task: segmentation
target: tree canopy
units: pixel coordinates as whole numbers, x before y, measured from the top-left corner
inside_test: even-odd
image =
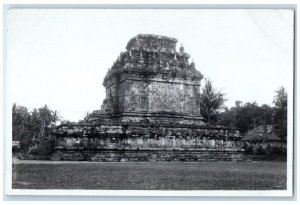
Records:
[[[14,103],[12,109],[12,138],[16,141],[20,141],[20,145],[22,145],[23,151],[27,151],[29,147],[33,144],[42,140],[46,137],[48,137],[50,133],[55,126],[55,123],[60,120],[58,112],[50,110],[46,105],[43,107],[37,109],[33,109],[30,113],[25,106],[18,105]]]
[[[248,131],[249,131],[262,124],[265,123],[269,125],[274,125],[275,132],[280,138],[285,138],[287,133],[287,94],[284,88],[280,87],[276,92],[273,103],[276,105],[274,107],[264,104],[260,106],[255,102],[248,102],[242,105],[240,101],[237,101],[236,106],[229,109],[227,107],[224,112],[218,114],[218,124],[229,126],[234,126],[238,128],[243,135]]]

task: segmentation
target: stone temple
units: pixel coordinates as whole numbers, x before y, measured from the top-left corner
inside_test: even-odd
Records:
[[[176,48],[177,39],[169,37],[149,34],[140,34],[128,41],[126,52],[122,52],[107,73],[102,84],[106,90],[106,97],[103,102],[100,110],[93,111],[81,124],[61,124],[53,134],[55,138],[55,151],[51,158],[55,160],[80,160],[103,161],[194,161],[219,160],[232,160],[241,159],[244,151],[241,147],[239,131],[231,127],[213,126],[205,123],[200,113],[200,83],[203,76],[196,68],[193,62],[189,63],[190,56],[181,45],[178,52]]]

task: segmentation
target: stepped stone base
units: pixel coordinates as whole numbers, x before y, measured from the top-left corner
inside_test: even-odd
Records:
[[[52,156],[52,160],[86,161],[111,162],[130,162],[128,161],[137,162],[145,162],[168,161],[190,161],[188,162],[197,161],[235,161],[244,160],[244,151],[242,150],[226,149],[222,150],[218,149],[195,149],[183,150],[169,149],[165,150],[155,149],[106,149],[98,150],[66,149],[61,150],[57,150]]]

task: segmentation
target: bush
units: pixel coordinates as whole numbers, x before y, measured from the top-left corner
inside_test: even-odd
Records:
[[[29,149],[32,145],[32,144],[31,140],[21,140],[20,143],[20,151],[23,153],[27,153]]]
[[[49,156],[53,153],[54,149],[54,141],[52,140],[44,140],[43,142],[42,140],[36,149],[32,149],[29,154],[31,154],[37,156]]]
[[[261,145],[258,145],[258,147],[256,151],[257,151],[257,154],[262,155],[266,154],[266,150],[264,149],[263,148]]]
[[[21,150],[20,147],[16,146],[14,146],[13,145],[12,150],[13,155],[19,153],[20,153]]]
[[[273,148],[272,152],[278,154],[285,154],[286,153],[286,149],[282,147],[273,147]]]
[[[267,155],[269,155],[273,153],[274,151],[274,147],[273,147],[269,145],[267,145],[266,150]]]
[[[245,151],[245,154],[251,156],[253,160],[273,160],[286,161],[286,148],[282,146],[282,147],[277,146],[273,146],[269,144],[264,148],[261,144],[256,144],[244,143],[243,146],[242,146]]]
[[[245,151],[246,154],[252,154],[253,152],[253,146],[249,145],[251,144],[246,142],[244,143],[243,143],[242,147]]]

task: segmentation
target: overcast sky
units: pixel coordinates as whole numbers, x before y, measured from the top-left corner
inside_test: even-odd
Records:
[[[198,70],[207,78],[212,80],[214,86],[226,93],[226,106],[233,107],[235,101],[252,102],[256,101],[259,105],[264,104],[272,105],[275,90],[282,86],[286,87],[291,95],[293,63],[293,12],[289,10],[102,10],[98,9],[90,10],[53,10],[42,9],[38,10],[15,10],[9,10],[8,17],[7,50],[7,96],[10,104],[14,102],[31,108],[37,108],[47,104],[52,110],[58,110],[62,117],[67,120],[76,121],[82,119],[86,113],[100,108],[105,95],[105,90],[102,83],[107,70],[117,58],[121,51],[124,51],[127,43],[130,39],[140,33],[147,33],[170,36],[178,39],[177,50],[181,43],[194,61]]]

